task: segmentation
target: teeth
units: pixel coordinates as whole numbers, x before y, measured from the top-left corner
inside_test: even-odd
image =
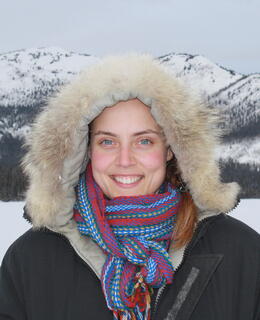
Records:
[[[117,182],[125,184],[131,184],[136,182],[142,178],[139,176],[128,176],[130,177],[124,176],[125,177],[119,176],[121,177],[117,176],[114,176],[114,178]]]

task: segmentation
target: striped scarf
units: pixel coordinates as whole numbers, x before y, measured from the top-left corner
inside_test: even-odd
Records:
[[[127,196],[117,197],[111,200],[105,198],[102,191],[93,178],[91,165],[89,164],[85,173],[81,176],[76,189],[77,198],[74,209],[74,218],[81,234],[88,236],[100,246],[107,255],[102,271],[101,282],[108,308],[113,311],[114,319],[135,320],[150,319],[150,305],[152,288],[157,288],[172,282],[174,271],[167,252],[173,232],[175,217],[180,199],[180,193],[169,184],[157,194],[141,196]]]

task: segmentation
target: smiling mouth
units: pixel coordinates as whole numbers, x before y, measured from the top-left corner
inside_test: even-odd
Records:
[[[115,182],[126,185],[131,185],[136,183],[140,181],[143,177],[144,176],[112,176],[112,178]]]

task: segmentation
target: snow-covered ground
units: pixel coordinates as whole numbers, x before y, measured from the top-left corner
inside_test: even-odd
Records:
[[[259,166],[258,170],[260,170],[260,140],[258,136],[254,138],[249,139],[245,139],[244,138],[243,143],[234,141],[234,142],[222,144],[216,152],[217,152],[217,157],[222,158],[220,159],[226,161],[230,160],[235,159],[237,163],[244,164],[248,164],[252,165]]]
[[[22,218],[24,202],[0,202],[1,221],[0,228],[0,264],[4,255],[4,254],[12,242],[16,239],[32,226],[24,219]],[[260,199],[247,199],[241,201],[240,205],[234,210],[229,214],[234,217],[244,222],[254,229],[260,233]]]

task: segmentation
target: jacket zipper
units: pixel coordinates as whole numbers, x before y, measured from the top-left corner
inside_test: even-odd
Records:
[[[166,286],[167,285],[163,285],[163,286],[159,288],[157,293],[155,299],[152,312],[152,317],[151,317],[153,320],[156,313],[158,304],[160,300],[162,293],[163,293]]]

